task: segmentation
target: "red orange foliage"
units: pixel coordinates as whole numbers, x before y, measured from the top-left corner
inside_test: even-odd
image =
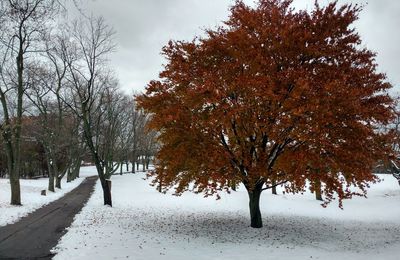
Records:
[[[385,134],[378,131],[377,126],[388,122],[393,116],[391,108],[393,101],[386,92],[391,86],[385,80],[385,75],[376,72],[375,54],[361,45],[361,39],[351,25],[358,17],[361,7],[349,5],[339,6],[335,2],[323,7],[316,4],[312,12],[296,11],[291,8],[289,0],[260,0],[254,9],[239,1],[232,7],[228,22],[215,30],[208,30],[205,37],[196,39],[191,42],[172,41],[162,49],[168,62],[160,76],[161,80],[149,83],[146,94],[138,97],[139,105],[154,115],[150,127],[159,131],[162,145],[157,157],[158,164],[153,174],[166,189],[175,186],[178,194],[188,189],[189,183],[194,183],[194,191],[208,195],[231,189],[231,183],[243,183],[249,192],[251,208],[253,193],[258,193],[275,183],[284,183],[287,191],[298,192],[305,190],[307,179],[311,183],[322,182],[322,192],[327,203],[336,192],[340,201],[355,194],[349,188],[353,185],[358,187],[363,195],[368,184],[377,180],[371,172],[375,162],[391,153]]]

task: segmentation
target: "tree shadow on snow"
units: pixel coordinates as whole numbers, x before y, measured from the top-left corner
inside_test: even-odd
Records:
[[[147,232],[155,232],[159,235],[164,235],[174,240],[187,239],[197,239],[212,243],[245,243],[263,246],[271,246],[284,245],[291,248],[300,247],[314,247],[331,251],[340,250],[358,251],[371,249],[384,248],[400,242],[400,227],[396,224],[373,222],[343,221],[339,222],[334,220],[301,216],[291,216],[271,215],[263,218],[264,227],[260,229],[249,228],[249,217],[242,212],[198,212],[194,213],[184,212],[171,212],[167,214],[159,212],[154,212],[149,215],[148,211],[145,218],[141,218],[139,228]]]

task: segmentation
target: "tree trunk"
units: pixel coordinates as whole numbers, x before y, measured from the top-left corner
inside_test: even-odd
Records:
[[[135,167],[136,161],[132,161],[132,171],[130,172],[135,173]]]
[[[150,159],[148,157],[146,160],[146,170],[150,169],[149,168],[150,163]]]
[[[259,205],[261,192],[262,192],[262,188],[263,184],[257,184],[254,188],[250,190],[249,187],[246,187],[249,197],[249,205],[251,221],[251,227],[256,228],[260,228],[263,226],[262,223],[262,218]]]
[[[54,181],[54,173],[53,168],[51,164],[51,158],[50,160],[49,156],[46,156],[47,165],[48,171],[49,180],[48,185],[48,190],[52,192],[55,192]]]
[[[315,190],[316,200],[322,201],[323,199],[322,200],[321,184],[320,180],[316,180],[315,183]]]
[[[10,181],[11,195],[11,205],[21,205],[21,200],[20,187],[18,168],[17,170],[15,160],[11,139],[12,139],[9,132],[7,132],[6,134],[5,132],[6,147],[7,163],[7,167]]]
[[[62,177],[60,177],[56,175],[55,181],[56,179],[56,185],[55,183],[56,188],[61,189],[61,183]]]
[[[272,193],[273,195],[277,195],[276,185],[276,181],[272,181]]]
[[[110,181],[103,178],[100,178],[103,191],[104,203],[104,205],[107,205],[112,206],[111,189],[109,182],[111,182]]]
[[[55,192],[54,181],[54,175],[49,173],[49,177],[48,190],[52,192]]]
[[[20,156],[19,149],[17,149],[19,145],[19,137],[18,142],[15,136],[16,141],[13,147],[11,134],[9,131],[5,136],[6,144],[7,162],[7,166],[9,175],[11,192],[11,205],[21,205],[20,179]]]
[[[162,190],[162,181],[163,180],[159,179],[159,184],[157,188],[158,192],[160,192],[161,194]]]
[[[74,176],[74,180],[75,179],[80,177],[80,171],[81,163],[80,161],[77,165]]]
[[[19,49],[17,59],[17,72],[18,76],[17,93],[17,109],[16,124],[14,130],[14,136],[13,159],[14,157],[12,170],[10,173],[10,180],[12,196],[11,197],[11,205],[21,205],[20,183],[19,178],[20,180],[21,147],[20,143],[21,141],[22,122],[23,106],[23,97],[24,93],[23,78],[24,64],[23,49],[23,45],[20,41],[19,45]]]
[[[58,170],[62,172],[57,172],[56,176],[55,174],[56,180],[56,187],[60,189],[61,189],[61,181],[67,173],[67,169],[61,169],[63,170]]]
[[[68,168],[67,173],[67,183],[68,183],[72,181],[72,173],[70,168]]]
[[[124,162],[126,163],[126,172],[129,172],[129,162],[128,161]]]
[[[10,176],[11,195],[11,205],[21,205],[21,198],[20,185],[19,178],[14,177],[17,175],[15,173],[11,173]]]
[[[80,158],[78,158],[74,164],[72,171],[72,180],[76,180],[74,179],[79,178],[80,167],[81,167],[82,162]]]

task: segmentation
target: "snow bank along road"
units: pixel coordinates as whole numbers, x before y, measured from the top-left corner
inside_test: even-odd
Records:
[[[65,229],[72,223],[74,217],[82,208],[89,198],[95,183],[98,177],[88,177],[83,183],[60,199],[49,204],[43,207],[23,218],[15,224],[8,225],[0,228],[0,259],[51,259],[52,255],[49,250],[56,245],[61,236],[65,233]]]
[[[99,181],[96,185],[95,191],[53,251],[57,254],[54,259],[59,260],[96,260],[125,259],[146,260],[151,259],[172,260],[226,260],[294,259],[321,260],[335,260],[340,259],[363,260],[373,259],[398,260],[400,249],[400,188],[394,176],[386,175],[379,176],[385,180],[372,186],[367,199],[358,197],[344,201],[344,211],[338,208],[337,201],[323,209],[313,194],[306,192],[302,195],[283,194],[282,190],[278,189],[279,195],[272,195],[270,191],[263,192],[261,200],[261,207],[265,227],[260,229],[249,228],[248,197],[243,187],[229,195],[222,193],[222,199],[217,201],[213,198],[204,199],[202,195],[187,193],[179,197],[158,193],[154,187],[149,186],[149,180],[143,180],[145,173],[138,173],[112,177],[113,187],[113,208],[102,206],[102,190]]]

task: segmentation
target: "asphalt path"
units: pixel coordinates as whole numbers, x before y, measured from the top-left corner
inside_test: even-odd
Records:
[[[61,198],[39,209],[25,217],[16,223],[5,226],[0,228],[0,259],[51,259],[53,256],[50,251],[53,247],[57,245],[58,241],[66,232],[66,228],[70,226],[73,221],[74,217],[82,208],[89,198],[94,188],[97,177],[88,177],[76,188]]]

